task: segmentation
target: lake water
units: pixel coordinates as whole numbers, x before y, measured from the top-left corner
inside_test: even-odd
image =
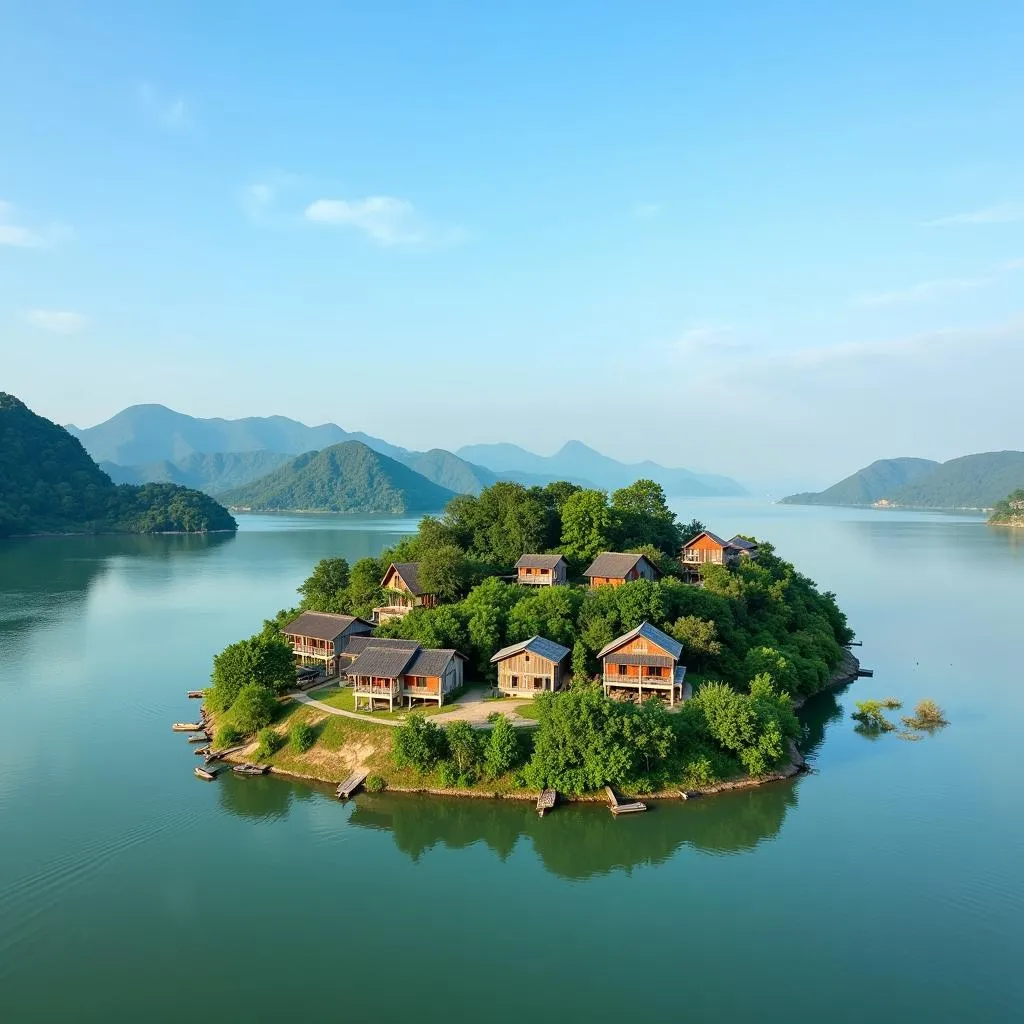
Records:
[[[0,1020],[156,1021],[198,1018],[417,1021],[489,1020],[892,1021],[1006,1021],[1022,1019],[1024,1000],[1024,758],[1024,537],[964,517],[691,501],[678,507],[723,534],[756,533],[837,596],[864,642],[861,658],[876,677],[811,703],[805,714],[814,772],[797,780],[615,820],[603,807],[560,808],[540,821],[527,805],[380,795],[339,804],[328,790],[270,778],[195,780],[191,747],[168,727],[198,710],[184,692],[207,683],[211,655],[285,605],[317,558],[372,554],[415,526],[410,521],[243,516],[237,537],[44,539],[0,543]],[[952,725],[919,743],[857,735],[848,716],[854,698],[893,694],[910,706],[926,695],[942,704]]]

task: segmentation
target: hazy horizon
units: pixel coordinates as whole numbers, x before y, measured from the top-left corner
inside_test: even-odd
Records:
[[[331,422],[416,450],[505,440],[544,455],[575,438],[614,458],[730,475],[756,489],[816,489],[878,459],[906,454],[940,461],[975,452],[1021,448],[1019,381],[1024,370],[1024,7],[990,3],[741,10],[632,8],[571,3],[500,10],[471,5],[312,5],[301,20],[267,4],[236,12],[188,2],[169,9],[45,2],[8,11],[0,44],[0,129],[8,143],[0,171],[0,385],[55,422],[91,426],[134,404],[154,402],[200,418],[282,414],[309,424]]]

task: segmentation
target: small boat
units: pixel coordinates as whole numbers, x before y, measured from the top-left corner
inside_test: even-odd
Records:
[[[191,744],[204,743],[208,743],[209,741],[208,733],[206,731],[202,731],[193,735],[189,736],[187,742]]]
[[[211,753],[211,748],[208,744],[207,746],[201,747],[194,750],[194,753],[198,756],[205,756]]]
[[[259,765],[248,762],[233,766],[232,771],[238,774],[245,775],[263,775],[269,771],[269,765]]]
[[[197,732],[205,729],[205,725],[202,723],[193,723],[177,722],[172,724],[172,730],[178,732]]]
[[[201,766],[195,766],[194,773],[198,778],[209,781],[215,779],[217,774],[217,770],[211,770]]]
[[[190,699],[203,699],[206,693],[202,690],[189,690],[186,696]]]

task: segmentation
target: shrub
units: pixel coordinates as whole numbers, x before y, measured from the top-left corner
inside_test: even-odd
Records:
[[[269,724],[272,720],[277,707],[277,701],[273,691],[268,688],[255,683],[250,683],[241,688],[232,706],[234,720],[240,731],[246,736],[251,735]]]
[[[445,729],[450,756],[450,762],[454,765],[459,783],[463,785],[470,785],[478,779],[484,758],[484,742],[481,735],[467,721],[455,721]]]
[[[386,781],[380,774],[370,774],[366,779],[364,783],[364,789],[370,793],[376,793],[383,792],[386,788]]]
[[[215,745],[218,747],[225,747],[234,745],[244,739],[244,735],[234,724],[225,724],[217,730],[215,738]]]
[[[915,706],[913,717],[903,717],[903,723],[911,729],[924,730],[935,729],[947,725],[943,710],[932,699],[923,699]]]
[[[457,788],[460,784],[458,770],[454,762],[450,760],[446,760],[441,762],[438,774],[441,785],[446,788]]]
[[[268,726],[260,729],[257,738],[259,743],[253,756],[259,761],[268,759],[281,747],[282,741],[276,730]]]
[[[309,723],[303,722],[298,722],[292,728],[289,735],[291,745],[299,752],[303,753],[309,750],[314,744],[316,740],[316,733],[313,727]]]
[[[884,714],[885,703],[878,700],[855,701],[856,710],[851,717],[858,722],[857,730],[869,735],[877,735],[883,732],[894,731],[896,727]]]
[[[430,772],[447,754],[448,748],[445,732],[422,715],[412,713],[402,725],[395,729],[392,756],[396,768],[411,767],[422,773]]]
[[[487,741],[484,753],[484,768],[487,778],[492,780],[506,774],[516,767],[520,759],[520,744],[517,730],[504,715],[497,715],[494,721],[494,726]]]

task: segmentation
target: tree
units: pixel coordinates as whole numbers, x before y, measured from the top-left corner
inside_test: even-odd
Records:
[[[231,708],[234,723],[241,732],[248,736],[269,725],[277,708],[277,701],[273,691],[256,683],[249,683],[241,688]]]
[[[392,751],[392,758],[397,768],[411,767],[422,773],[430,772],[448,753],[446,736],[443,730],[420,714],[412,714],[395,730]]]
[[[484,744],[480,734],[467,721],[454,721],[445,730],[450,759],[454,767],[458,785],[471,785],[477,780],[484,757]]]
[[[723,645],[718,639],[717,627],[714,621],[693,615],[679,617],[667,631],[683,645],[685,658],[689,666],[695,671],[703,671],[705,667],[722,653]]]
[[[583,684],[591,679],[591,669],[590,660],[586,644],[580,638],[573,643],[571,660],[572,678],[574,684]]]
[[[212,710],[222,712],[231,707],[243,686],[251,681],[251,663],[248,640],[243,640],[229,645],[219,654],[214,656],[212,677],[212,691],[208,699]]]
[[[637,547],[650,544],[670,557],[678,557],[683,541],[681,529],[674,514],[668,507],[662,486],[651,479],[642,479],[612,493],[611,506],[617,514],[624,547]]]
[[[350,570],[348,589],[348,613],[365,618],[370,616],[373,608],[381,605],[382,599],[380,584],[387,567],[378,558],[363,558],[356,562]]]
[[[422,555],[419,564],[420,579],[425,592],[436,594],[442,600],[453,601],[463,594],[466,582],[466,560],[463,551],[455,544],[445,543],[426,549]]]
[[[562,525],[561,544],[564,555],[581,567],[591,562],[599,552],[611,548],[617,531],[616,517],[608,505],[605,493],[597,490],[581,490],[569,495],[562,507]]]
[[[698,519],[694,519],[689,522],[680,526],[680,531],[681,543],[685,544],[706,531],[706,527],[704,523]]]
[[[484,768],[487,778],[493,780],[512,771],[519,763],[521,755],[518,732],[505,716],[500,714],[493,715],[493,726],[486,744],[484,755]]]
[[[349,600],[348,588],[350,581],[350,571],[348,562],[343,558],[322,558],[314,568],[313,572],[297,589],[302,598],[301,608],[330,613],[344,613],[348,610]]]
[[[797,673],[793,664],[783,653],[774,648],[766,646],[758,646],[749,649],[744,659],[744,671],[748,679],[752,679],[761,674],[767,673],[778,686],[789,693],[796,692],[798,684]]]

